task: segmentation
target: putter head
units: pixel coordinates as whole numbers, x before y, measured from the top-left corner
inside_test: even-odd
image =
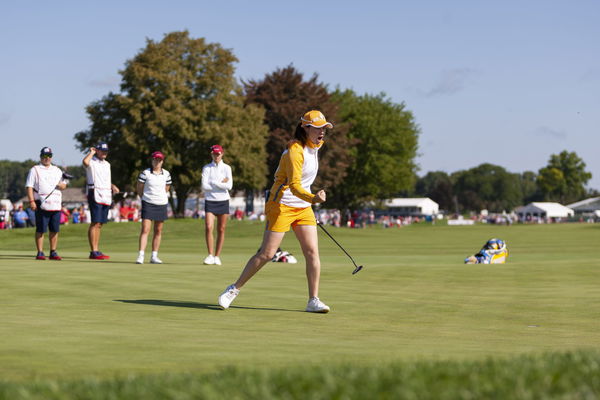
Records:
[[[352,273],[353,275],[357,273],[361,270],[362,270],[363,266],[361,264],[359,267],[358,265]]]

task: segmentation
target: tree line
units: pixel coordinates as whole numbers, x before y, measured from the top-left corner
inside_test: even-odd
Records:
[[[444,211],[455,213],[462,213],[466,211],[477,211],[485,209],[494,212],[510,211],[516,207],[535,201],[550,201],[568,204],[590,197],[600,196],[599,191],[592,189],[587,190],[585,185],[592,176],[585,168],[585,162],[574,152],[565,151],[555,155],[551,155],[547,165],[541,168],[538,172],[526,171],[522,173],[513,173],[500,166],[486,163],[467,170],[462,170],[449,174],[442,171],[429,172],[418,180],[412,193],[417,196],[426,196],[437,202]]]
[[[486,209],[493,212],[509,211],[520,205],[535,201],[555,201],[563,204],[567,204],[590,197],[600,196],[600,192],[594,189],[585,190],[585,183],[591,178],[591,174],[585,170],[585,162],[574,152],[564,151],[557,155],[552,155],[547,164],[537,172],[527,171],[520,173],[512,173],[500,166],[486,163],[470,169],[457,171],[449,174],[443,171],[433,171],[417,178],[416,183],[408,190],[390,196],[405,196],[428,197],[435,201],[448,213],[461,213]],[[38,162],[31,159],[23,162],[0,160],[0,195],[15,202],[26,195],[24,184],[29,169]],[[340,199],[333,200],[339,204],[338,208],[357,208],[365,206],[366,202],[360,203],[359,199],[367,198],[361,190],[368,190],[368,185],[361,185],[360,174],[349,168],[346,175],[355,178],[354,186],[335,187],[334,193],[339,193]],[[69,186],[83,188],[85,184],[85,169],[80,165],[64,167],[74,177]],[[354,189],[355,206],[350,207],[348,203],[343,203],[345,191]],[[547,175],[563,177],[548,181]],[[362,178],[369,179],[369,175],[365,173]],[[374,200],[386,199],[382,197]]]
[[[187,31],[167,33],[161,41],[147,40],[146,46],[124,64],[119,92],[110,92],[85,108],[91,123],[89,128],[73,135],[77,146],[83,152],[100,141],[108,142],[114,182],[126,190],[132,190],[138,173],[149,164],[149,154],[159,149],[167,155],[165,166],[171,173],[177,204],[173,204],[176,214],[183,215],[186,198],[199,187],[202,166],[210,161],[209,147],[217,142],[226,149],[225,160],[234,170],[234,190],[261,191],[269,187],[281,154],[290,139],[301,114],[311,109],[320,109],[336,127],[326,135],[326,144],[320,152],[320,170],[314,188],[326,188],[328,195],[327,206],[331,208],[360,208],[390,197],[412,195],[432,197],[446,211],[488,209],[493,211],[511,208],[531,199],[565,200],[585,197],[585,184],[591,177],[582,160],[574,153],[564,152],[551,158],[549,164],[538,172],[510,173],[498,166],[484,164],[469,170],[452,173],[434,172],[418,177],[416,160],[420,130],[411,111],[402,103],[395,103],[384,94],[358,94],[351,89],[331,88],[319,80],[317,73],[308,79],[291,65],[266,74],[262,79],[239,81],[234,76],[237,59],[231,50],[201,38],[192,38]],[[13,201],[20,198],[26,173],[33,161],[19,163],[3,161],[0,170],[12,177],[5,179],[0,175],[0,193],[5,192]],[[76,166],[70,169],[83,184],[84,173]],[[11,163],[11,173],[4,172],[6,163]]]

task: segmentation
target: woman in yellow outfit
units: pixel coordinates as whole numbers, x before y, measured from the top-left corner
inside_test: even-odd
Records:
[[[318,299],[320,272],[320,263],[316,220],[311,205],[324,202],[326,198],[325,190],[321,190],[314,194],[310,193],[310,188],[316,177],[318,169],[318,151],[323,144],[326,128],[333,128],[332,124],[328,122],[320,111],[313,110],[304,114],[294,133],[294,138],[282,155],[275,176],[275,180],[268,196],[265,209],[267,222],[262,244],[258,253],[251,257],[237,281],[225,289],[218,299],[219,305],[226,310],[238,294],[243,285],[263,267],[266,263],[270,261],[280,245],[285,234],[291,227],[300,243],[306,262],[306,272],[308,283],[309,300],[305,311],[327,313],[331,309]]]

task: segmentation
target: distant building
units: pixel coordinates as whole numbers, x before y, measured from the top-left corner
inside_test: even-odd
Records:
[[[574,212],[572,209],[558,203],[552,202],[533,202],[525,206],[519,207],[514,210],[521,220],[523,220],[534,217],[545,219],[548,218],[566,218],[574,216]]]
[[[600,197],[594,197],[567,205],[567,207],[571,208],[575,213],[577,215],[587,216],[600,215]]]
[[[439,204],[429,198],[395,198],[393,199],[385,200],[384,206],[390,214],[402,216],[436,216],[439,212]]]

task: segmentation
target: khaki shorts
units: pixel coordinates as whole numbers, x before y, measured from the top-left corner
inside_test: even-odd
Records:
[[[301,208],[295,208],[283,204],[272,202],[268,202],[266,206],[266,219],[267,221],[266,230],[277,232],[285,232],[289,231],[290,227],[294,227],[298,225],[311,225],[316,226],[316,219],[313,211],[311,207]]]

